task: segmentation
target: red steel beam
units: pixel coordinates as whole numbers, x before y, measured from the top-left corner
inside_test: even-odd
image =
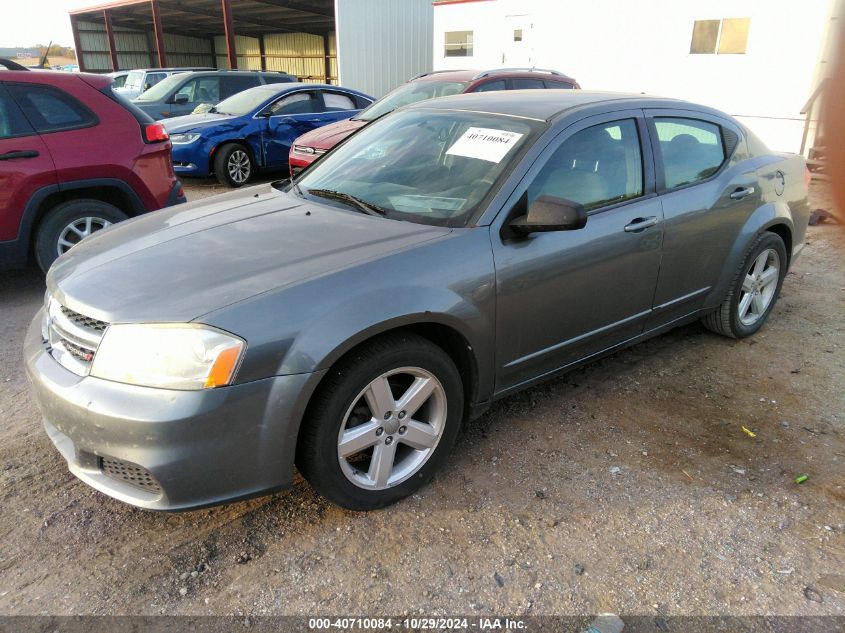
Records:
[[[235,38],[235,30],[231,7],[231,0],[221,0],[224,22],[224,27],[227,50],[227,56],[230,70],[236,70],[238,66]]]
[[[158,0],[150,0],[151,5],[154,29],[159,67],[163,68],[167,67],[167,63],[166,56],[163,30],[158,2]]]
[[[81,72],[85,72],[86,70],[82,49],[77,16],[71,14],[70,18],[77,63]]]
[[[110,57],[113,72],[119,70],[115,40],[110,10],[103,10],[103,15],[106,31]]]

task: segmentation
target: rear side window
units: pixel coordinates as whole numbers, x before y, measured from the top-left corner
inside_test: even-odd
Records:
[[[574,201],[591,210],[641,196],[643,192],[643,175],[641,149],[636,122],[632,119],[625,119],[586,128],[565,139],[548,160],[528,189],[529,204],[539,196],[546,195]]]
[[[573,85],[567,82],[551,81],[547,80],[544,83],[546,89],[572,89]]]
[[[655,117],[654,121],[664,174],[665,188],[670,189],[707,179],[718,171],[725,159],[724,145],[720,126],[702,120],[683,118]]]
[[[227,98],[242,91],[259,85],[259,80],[257,76],[229,76],[221,78],[221,90],[223,99]]]
[[[11,138],[33,134],[33,130],[9,95],[5,92],[4,88],[0,85],[0,139]]]
[[[145,88],[147,89],[154,86],[168,76],[166,73],[147,73],[145,80]]]
[[[73,97],[64,92],[50,86],[22,84],[14,84],[9,86],[9,90],[17,103],[24,112],[32,125],[40,133],[45,133],[89,127],[95,125],[98,121],[95,115],[86,107]]]
[[[506,90],[506,82],[503,80],[495,80],[497,81],[492,81],[482,84],[475,89],[474,92],[497,91]]]
[[[544,89],[545,87],[543,81],[538,79],[522,78],[516,78],[511,80],[512,84],[512,89],[516,90],[525,89]]]
[[[356,105],[353,99],[349,96],[344,94],[331,92],[324,92],[323,95],[325,110],[328,111],[351,110],[356,109]]]

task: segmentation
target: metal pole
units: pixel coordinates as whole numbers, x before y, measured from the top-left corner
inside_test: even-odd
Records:
[[[159,8],[158,0],[151,0],[151,4],[153,21],[159,67],[164,69],[167,65],[167,62],[165,49],[164,36]]]
[[[259,44],[260,62],[260,66],[262,71],[267,71],[266,60],[266,54],[264,38],[264,34],[259,34],[258,39]]]
[[[82,48],[78,24],[78,17],[75,15],[71,15],[70,18],[71,22],[73,39],[75,48],[77,63],[81,72],[85,72],[86,70]]]
[[[117,71],[119,68],[113,28],[110,11],[106,9],[103,13],[111,62],[112,71]]]
[[[237,53],[235,39],[235,29],[230,0],[221,0],[224,22],[224,29],[227,48],[227,55],[230,70],[236,70],[238,67]]]
[[[329,38],[330,32],[326,31],[323,36],[324,54],[324,61],[325,83],[327,84],[331,83],[330,80],[331,72],[330,45]]]

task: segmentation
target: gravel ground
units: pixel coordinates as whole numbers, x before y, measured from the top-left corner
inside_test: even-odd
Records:
[[[21,367],[21,343],[26,325],[43,298],[43,279],[34,269],[0,278],[0,540],[0,614],[489,614],[581,614],[604,611],[648,615],[845,614],[845,366],[845,231],[826,223],[809,230],[807,249],[790,273],[768,325],[753,338],[737,342],[712,335],[697,325],[687,326],[502,401],[464,431],[447,468],[422,492],[386,510],[365,514],[346,512],[324,502],[299,478],[291,490],[260,499],[186,514],[160,514],[136,510],[78,483],[44,434]],[[188,186],[189,199],[220,192],[220,188],[204,181]],[[814,187],[815,206],[830,205],[826,192]],[[810,476],[802,486],[792,482],[800,472]]]

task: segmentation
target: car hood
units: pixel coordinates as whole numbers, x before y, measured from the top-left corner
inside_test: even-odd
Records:
[[[302,145],[322,149],[330,149],[355,131],[368,123],[368,121],[345,119],[313,130],[297,138],[294,142],[295,145]]]
[[[369,216],[350,209],[310,202],[291,194],[280,193],[265,184],[185,205],[181,205],[128,220],[95,234],[57,260],[49,272],[47,281],[51,294],[70,309],[107,322],[188,322],[212,311],[274,289],[299,284],[363,262],[373,260],[449,234],[449,229]]]
[[[181,133],[200,130],[207,127],[237,118],[231,115],[225,115],[214,113],[205,113],[203,114],[180,116],[162,120],[162,122],[168,134]]]

